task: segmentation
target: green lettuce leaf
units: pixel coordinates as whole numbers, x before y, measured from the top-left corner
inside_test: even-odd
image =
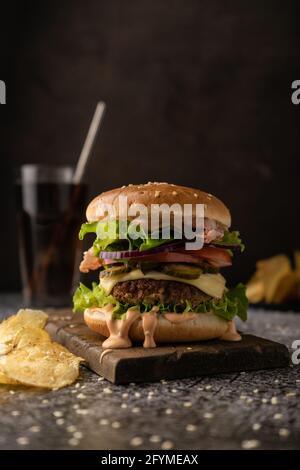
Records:
[[[232,320],[235,316],[239,316],[243,321],[247,321],[247,316],[248,300],[245,293],[246,289],[243,284],[238,284],[235,288],[228,290],[220,300],[213,299],[203,302],[196,307],[192,306],[191,302],[187,301],[181,304],[176,305],[166,303],[157,305],[161,313],[168,312],[175,312],[180,313],[192,311],[199,313],[204,313],[212,311],[217,315],[228,320]],[[102,287],[96,283],[92,283],[92,289],[88,288],[81,283],[73,297],[74,311],[83,312],[86,308],[103,307],[108,304],[114,305],[113,314],[113,318],[121,318],[130,306],[135,306],[117,301],[112,295],[107,295]],[[142,303],[138,306],[142,313],[151,310],[152,305],[146,303]]]
[[[94,282],[92,285],[92,289],[90,289],[81,283],[75,292],[73,296],[73,312],[83,312],[87,308],[105,307],[106,305],[110,304],[114,305],[113,313],[113,317],[121,318],[124,313],[128,310],[130,304],[122,304],[116,300],[113,296],[107,295],[102,287],[98,284]]]
[[[222,299],[218,300],[212,300],[208,301],[210,309],[216,314],[228,320],[232,320],[236,316],[240,317],[242,321],[246,321],[247,319],[248,300],[246,296],[246,287],[240,283],[235,288],[228,290],[225,294]]]
[[[100,251],[109,251],[138,250],[142,251],[151,249],[169,242],[174,238],[164,239],[159,238],[151,239],[141,226],[139,232],[140,236],[135,239],[132,234],[133,226],[128,223],[127,225],[126,238],[121,240],[119,237],[120,226],[119,221],[104,221],[102,222],[95,222],[82,224],[79,236],[81,241],[87,233],[92,233],[96,234],[96,238],[93,244],[93,252],[96,257]]]
[[[81,225],[81,228],[79,234],[79,239],[82,240],[84,240],[83,239],[87,233],[96,233],[98,222],[94,222],[90,223],[85,223]]]
[[[240,247],[241,252],[243,252],[245,250],[245,246],[241,240],[239,231],[225,231],[222,240],[216,240],[212,243],[214,244],[218,244],[218,243],[222,244],[222,243],[226,244],[239,245]]]

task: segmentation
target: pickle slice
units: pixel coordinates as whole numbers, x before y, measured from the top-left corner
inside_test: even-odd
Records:
[[[200,267],[188,264],[180,263],[168,263],[163,266],[162,271],[166,274],[176,277],[187,279],[194,279],[198,278],[201,274],[202,273],[202,269]]]
[[[115,266],[114,265],[108,268],[106,268],[100,272],[100,278],[106,277],[110,277],[128,272],[130,269],[127,265],[123,264],[121,265],[119,264]]]

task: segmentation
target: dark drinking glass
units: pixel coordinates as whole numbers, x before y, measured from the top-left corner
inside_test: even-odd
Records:
[[[16,184],[17,209],[21,270],[24,301],[27,306],[44,307],[70,305],[72,292],[79,279],[78,266],[81,254],[81,244],[78,238],[78,232],[84,216],[87,188],[85,184],[72,184],[73,167],[49,167],[41,165],[25,165],[20,168]]]

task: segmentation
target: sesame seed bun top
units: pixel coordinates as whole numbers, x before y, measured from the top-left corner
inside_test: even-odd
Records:
[[[113,206],[117,215],[119,207],[119,196],[127,196],[127,206],[136,203],[143,204],[150,210],[152,204],[179,204],[182,206],[185,204],[204,204],[204,214],[206,218],[214,220],[220,223],[227,228],[231,226],[231,216],[229,210],[219,199],[212,195],[201,190],[172,184],[156,182],[144,184],[124,186],[102,193],[91,201],[87,208],[86,214],[88,222],[92,222],[104,219],[103,210],[105,204],[109,204]]]

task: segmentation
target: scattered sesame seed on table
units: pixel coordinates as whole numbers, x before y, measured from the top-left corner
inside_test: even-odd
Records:
[[[297,449],[300,445],[300,365],[292,365],[284,369],[223,374],[217,376],[168,381],[162,380],[156,383],[113,385],[102,379],[92,372],[82,367],[79,381],[71,386],[60,390],[52,391],[22,387],[0,386],[0,420],[2,424],[0,432],[0,449],[165,449]],[[293,354],[291,346],[294,340],[300,339],[300,315],[287,312],[265,312],[261,310],[250,310],[248,323],[240,325],[242,330],[285,343]],[[0,298],[0,311],[2,317],[17,310],[21,304],[20,295],[2,294]]]

